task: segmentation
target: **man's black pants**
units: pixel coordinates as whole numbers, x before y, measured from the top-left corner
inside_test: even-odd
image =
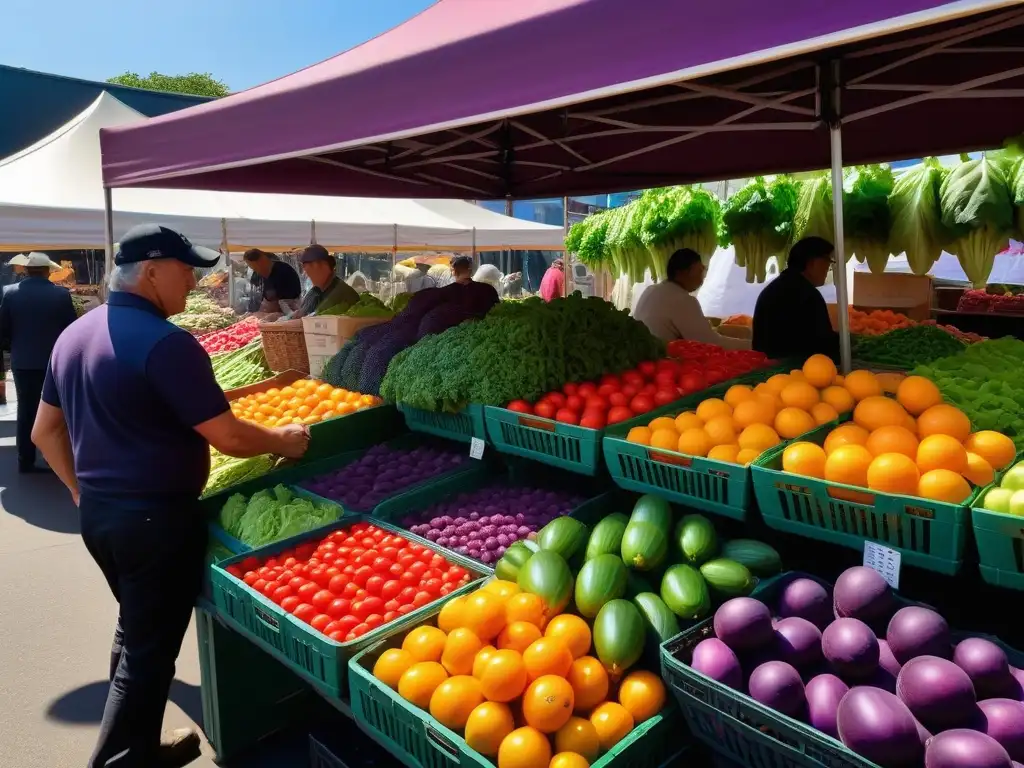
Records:
[[[206,544],[206,526],[195,499],[101,497],[82,491],[80,506],[82,536],[87,548],[102,571],[120,607],[110,662],[110,685],[97,746],[87,768],[152,768],[156,765],[164,712],[175,670],[175,662],[197,598],[201,590]]]
[[[31,433],[40,401],[46,370],[16,369],[12,370],[17,396],[17,446],[19,466],[28,469],[34,466],[36,458],[36,448],[31,439]]]

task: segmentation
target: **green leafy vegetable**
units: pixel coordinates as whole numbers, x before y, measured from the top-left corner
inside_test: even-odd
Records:
[[[262,476],[273,470],[277,465],[279,460],[269,455],[263,455],[245,459],[239,459],[214,453],[209,479],[203,493],[203,497],[207,497],[233,486]]]
[[[646,205],[640,225],[640,239],[649,251],[656,269],[662,275],[669,258],[677,249],[690,248],[698,253],[706,265],[717,247],[718,233],[721,223],[721,204],[711,193],[699,186],[686,187],[673,187],[662,190],[655,190],[640,199]]]
[[[852,253],[862,262],[867,262],[872,273],[882,274],[890,256],[889,240],[891,224],[889,197],[894,188],[895,179],[889,166],[872,165],[856,167],[848,171],[844,180],[843,215],[844,223],[844,236],[847,256]]]
[[[897,329],[873,336],[858,335],[852,338],[852,352],[855,359],[867,363],[895,366],[904,370],[964,351],[965,344],[947,332],[932,325],[918,325]]]
[[[821,172],[812,175],[801,183],[793,225],[792,239],[794,243],[804,238],[814,236],[822,237],[832,243],[835,242],[833,205],[832,200],[831,180],[829,172]],[[848,261],[851,254],[847,251],[845,255]]]
[[[905,172],[896,179],[889,201],[891,224],[889,235],[889,252],[894,255],[905,253],[912,272],[920,276],[925,276],[941,255],[948,235],[942,223],[940,200],[940,188],[947,172],[935,158],[925,158],[920,165]]]
[[[247,502],[241,494],[234,495],[224,504],[219,517],[220,525],[227,533],[254,548],[268,544],[324,526],[338,519],[341,513],[340,507],[333,504],[314,504],[310,499],[296,495],[284,485],[278,485],[272,490],[264,489],[254,494]]]
[[[722,228],[720,243],[724,246],[733,245],[737,265],[746,268],[747,283],[762,282],[766,279],[767,261],[774,255],[784,267],[800,186],[789,177],[779,177],[769,184],[761,177],[757,177],[726,201],[722,211]]]

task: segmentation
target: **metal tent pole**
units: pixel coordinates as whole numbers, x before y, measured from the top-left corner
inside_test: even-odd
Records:
[[[226,218],[221,218],[221,224],[222,236],[221,249],[224,254],[228,284],[228,295],[229,307],[234,311],[235,301],[235,292],[230,255]]]
[[[103,281],[101,288],[101,296],[107,297],[109,280],[113,270],[114,260],[114,244],[112,210],[112,190],[108,187],[104,187],[104,226],[105,248],[105,265]]]
[[[840,366],[843,373],[848,373],[852,366],[851,344],[849,322],[849,304],[843,224],[843,166],[841,120],[839,115],[840,81],[839,61],[832,62],[831,81],[831,107],[829,117],[831,152],[831,178],[833,203],[835,262],[833,273],[837,297],[838,331],[840,339]]]
[[[471,256],[474,268],[474,271],[479,267],[476,240],[476,229],[477,228],[473,227],[471,237]]]
[[[572,278],[574,274],[570,264],[571,256],[568,252],[564,252],[563,257],[563,272],[562,291],[563,297],[569,295],[569,282]],[[567,237],[570,226],[569,221],[569,196],[563,196],[563,240]]]
[[[315,220],[311,220],[310,243],[311,245],[317,243],[316,234],[316,227]]]

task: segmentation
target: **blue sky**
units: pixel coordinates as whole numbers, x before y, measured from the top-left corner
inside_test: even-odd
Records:
[[[181,0],[152,4],[128,0],[3,0],[4,35],[0,53],[1,64],[100,81],[130,70],[145,75],[155,70],[169,75],[208,71],[237,91],[270,80],[334,55],[391,28],[432,4],[432,0]]]

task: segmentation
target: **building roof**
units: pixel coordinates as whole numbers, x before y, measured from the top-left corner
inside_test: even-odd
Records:
[[[89,107],[102,92],[106,91],[131,108],[149,117],[161,115],[212,100],[208,98],[152,91],[91,81],[0,65],[0,111],[11,118],[0,121],[0,159],[25,148],[52,132]]]

